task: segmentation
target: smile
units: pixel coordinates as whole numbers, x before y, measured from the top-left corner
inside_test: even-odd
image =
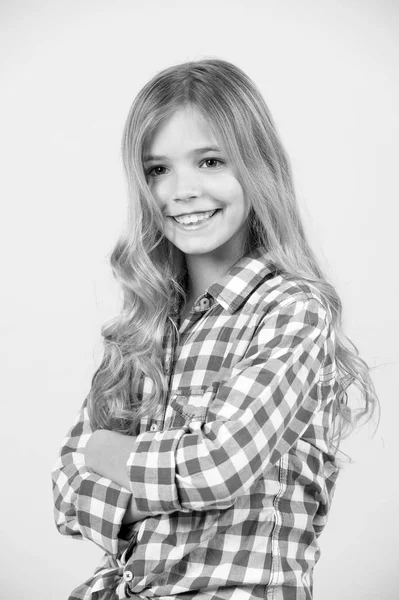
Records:
[[[220,211],[220,209],[215,209],[215,210],[203,212],[188,215],[184,215],[177,217],[172,217],[176,222],[183,226],[187,228],[196,228],[196,226],[202,223],[211,219],[216,213]]]

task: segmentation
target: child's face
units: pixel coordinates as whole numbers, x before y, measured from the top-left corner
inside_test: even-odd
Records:
[[[202,255],[213,253],[214,258],[238,257],[243,247],[247,232],[247,217],[249,209],[241,186],[235,175],[234,169],[227,156],[215,138],[209,125],[195,107],[187,106],[177,110],[173,115],[163,122],[147,142],[144,149],[144,167],[149,187],[164,217],[166,237],[186,255]],[[172,217],[182,217],[183,222],[178,222]]]

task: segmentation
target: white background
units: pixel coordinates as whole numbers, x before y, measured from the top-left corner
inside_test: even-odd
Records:
[[[320,539],[322,555],[315,571],[315,600],[392,600],[398,597],[398,469],[396,435],[398,416],[398,129],[398,5],[395,1],[246,0],[190,1],[189,0],[0,1],[1,64],[0,121],[1,274],[1,524],[1,597],[16,600],[64,600],[75,586],[91,575],[102,554],[96,546],[59,535],[53,523],[50,473],[61,441],[82,403],[101,354],[100,326],[115,313],[119,297],[106,260],[125,219],[125,189],[119,151],[123,123],[135,94],[153,74],[167,66],[190,59],[217,57],[236,63],[258,84],[273,114],[292,161],[299,200],[311,244],[344,303],[344,328],[371,367],[382,407],[381,425],[373,438],[373,426],[366,426],[343,447],[355,461],[341,472],[329,522]]]

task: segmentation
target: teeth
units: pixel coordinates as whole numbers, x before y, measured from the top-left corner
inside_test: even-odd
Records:
[[[186,225],[191,224],[198,223],[211,217],[216,212],[216,208],[215,210],[189,215],[185,215],[180,217],[174,217],[174,218],[178,223]]]

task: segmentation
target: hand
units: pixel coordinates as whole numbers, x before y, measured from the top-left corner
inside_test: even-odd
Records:
[[[101,476],[106,477],[130,491],[130,483],[126,464],[130,454],[133,437],[107,430],[96,430],[91,435],[84,450],[84,454],[86,465],[91,471]],[[155,513],[143,512],[138,510],[135,505],[134,499],[131,497],[122,522],[126,524],[141,520],[149,516],[153,516]]]
[[[85,463],[88,469],[93,472],[100,474],[96,469],[96,456],[98,453],[98,439],[101,435],[100,430],[95,430],[90,436],[88,440],[84,449],[84,455]]]
[[[129,490],[130,486],[126,464],[131,452],[133,438],[116,432],[102,429],[93,432],[90,437],[84,450],[84,454],[86,465],[91,471],[108,478],[125,488]]]

